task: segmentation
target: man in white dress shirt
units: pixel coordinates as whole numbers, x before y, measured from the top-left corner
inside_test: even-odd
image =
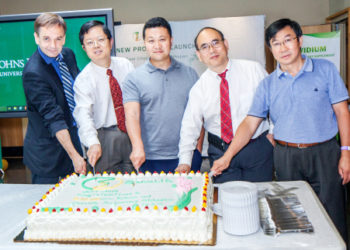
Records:
[[[246,116],[252,102],[255,91],[259,83],[267,74],[263,67],[257,62],[245,60],[234,60],[228,58],[228,43],[221,31],[211,27],[202,28],[195,39],[196,53],[200,61],[204,63],[208,68],[201,76],[190,91],[189,99],[183,119],[181,130],[181,137],[179,145],[179,169],[184,171],[189,170],[193,151],[203,124],[208,134],[209,146],[208,153],[210,164],[221,157],[227,149],[234,135],[235,131],[241,122]],[[266,119],[260,125],[250,143],[230,162],[230,166],[220,175],[213,178],[216,183],[238,180],[253,181],[271,181],[273,176],[273,146],[267,137],[270,123]]]
[[[117,111],[120,107],[115,103],[117,102],[113,95],[114,88],[119,88],[125,77],[128,73],[134,70],[134,67],[130,61],[125,58],[115,57],[111,57],[111,51],[113,40],[110,32],[106,26],[101,22],[93,20],[86,23],[82,26],[79,35],[81,44],[91,61],[77,77],[74,86],[76,107],[73,113],[78,126],[79,136],[83,145],[88,149],[87,153],[88,161],[91,166],[95,167],[95,172],[130,172],[134,170],[131,162],[129,158],[131,151],[131,144],[126,132],[124,122],[121,92],[119,94],[122,111],[122,117],[118,116]]]

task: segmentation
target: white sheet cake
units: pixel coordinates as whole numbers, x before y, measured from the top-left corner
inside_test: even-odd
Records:
[[[210,241],[213,236],[213,216],[211,208],[213,192],[212,183],[207,173],[173,174],[127,174],[123,175],[119,174],[111,174],[79,176],[75,174],[69,176],[47,192],[28,212],[24,237],[25,241],[137,241],[154,242],[171,241],[204,243]]]

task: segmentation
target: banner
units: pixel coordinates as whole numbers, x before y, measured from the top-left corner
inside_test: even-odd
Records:
[[[194,39],[201,28],[208,26],[214,27],[222,31],[229,44],[229,57],[239,59],[248,59],[257,61],[265,67],[264,34],[264,27],[265,15],[257,16],[218,18],[201,20],[185,21],[169,22],[171,26],[173,35],[173,42],[171,54],[174,58],[194,68],[199,75],[206,69],[206,66],[199,61],[195,53]],[[126,24],[115,26],[115,37],[116,55],[128,58],[136,67],[144,63],[148,58],[142,36],[142,31],[144,24]]]
[[[335,31],[333,32],[318,33],[308,34],[304,34],[303,36],[302,53],[312,58],[323,58],[328,60],[334,63],[339,72],[340,69],[340,31]]]

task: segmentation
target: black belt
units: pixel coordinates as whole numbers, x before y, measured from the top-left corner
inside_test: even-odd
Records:
[[[224,141],[219,137],[209,132],[208,133],[208,140],[209,144],[210,144],[219,149],[223,151],[226,151],[226,146],[227,146],[231,143],[227,143]],[[265,131],[256,138],[255,139],[251,139],[250,142],[252,142],[256,140],[260,137],[267,134],[268,131]]]
[[[208,140],[209,144],[210,144],[219,149],[223,151],[225,151],[225,146],[226,146],[230,145],[224,141],[219,137],[213,134],[208,132]]]
[[[118,129],[117,125],[113,125],[109,127],[102,127],[96,130],[114,131],[117,131]]]

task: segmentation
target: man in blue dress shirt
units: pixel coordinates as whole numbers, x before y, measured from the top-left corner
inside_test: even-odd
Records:
[[[212,170],[218,175],[226,168],[231,160],[249,140],[260,123],[268,114],[274,124],[274,138],[277,143],[274,152],[274,162],[278,181],[297,180],[305,180],[310,184],[324,206],[345,241],[347,237],[347,230],[346,226],[344,185],[350,181],[350,116],[347,101],[349,97],[345,86],[336,68],[331,62],[321,59],[311,59],[301,54],[302,39],[302,32],[299,24],[288,19],[280,19],[269,26],[265,32],[265,40],[278,63],[276,70],[262,81],[258,88],[248,115],[238,128],[234,138],[225,154],[213,164]],[[340,148],[335,136],[339,131],[341,146]]]

